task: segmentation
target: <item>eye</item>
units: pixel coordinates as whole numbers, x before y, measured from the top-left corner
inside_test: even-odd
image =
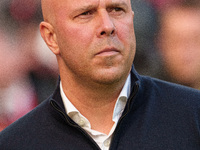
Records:
[[[84,12],[79,14],[77,17],[82,18],[88,18],[92,16],[93,16],[93,15],[95,12],[95,10],[87,10],[89,11],[84,11]]]
[[[75,19],[78,20],[86,20],[90,19],[94,16],[95,10],[85,10],[87,11],[83,11],[76,16]]]
[[[90,11],[86,11],[88,12],[81,13],[80,16],[92,15],[91,14],[93,13]]]
[[[83,10],[78,13],[77,14],[74,18],[74,20],[80,23],[85,23],[91,20],[92,20],[92,19],[94,16],[96,12],[96,10],[94,9],[88,9],[86,10],[87,9]]]
[[[112,7],[114,8],[110,8],[109,7],[108,12],[114,15],[120,15],[124,13],[126,11],[122,8],[120,7]]]
[[[119,7],[115,7],[117,8],[112,8],[114,9],[112,10],[116,12],[123,11],[123,9]]]

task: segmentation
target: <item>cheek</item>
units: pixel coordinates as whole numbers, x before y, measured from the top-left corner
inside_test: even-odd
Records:
[[[59,45],[60,49],[61,57],[64,59],[65,63],[69,66],[73,66],[77,68],[81,67],[82,68],[86,67],[91,56],[90,51],[90,47],[92,38],[90,33],[91,32],[86,29],[82,28],[69,27],[71,28],[66,28],[63,30]]]
[[[134,31],[133,22],[125,22],[122,24],[121,25],[118,32],[118,36],[120,40],[121,41],[122,41],[126,50],[125,52],[128,58],[129,56],[131,62],[132,61],[133,61],[135,55],[136,47],[136,42],[135,35]]]
[[[62,49],[62,51],[69,51],[67,52],[74,54],[74,53],[78,54],[77,53],[81,54],[81,51],[87,47],[89,45],[91,37],[89,36],[91,35],[87,28],[85,29],[81,27],[77,27],[72,25],[68,25],[68,27],[63,28],[61,31],[60,36],[61,34],[59,41],[59,45],[61,45]]]
[[[126,43],[126,45],[133,44],[135,45],[135,39],[134,26],[132,20],[131,22],[129,21],[125,22],[124,20],[124,22],[120,22],[120,24],[116,27],[118,27],[118,31],[116,32],[118,32],[118,36],[120,40]]]

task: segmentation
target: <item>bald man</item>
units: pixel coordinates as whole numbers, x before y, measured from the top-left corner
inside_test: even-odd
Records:
[[[198,112],[200,105],[200,93],[198,91],[147,77],[141,76],[136,72],[132,64],[134,58],[136,45],[133,24],[133,20],[134,14],[132,10],[130,0],[43,0],[42,5],[44,20],[40,25],[40,31],[43,38],[49,48],[56,56],[58,63],[60,76],[58,85],[53,95],[31,112],[26,115],[4,130],[0,135],[0,145],[1,149],[11,149],[20,150],[24,149],[67,150],[80,150],[84,149],[89,150],[115,150],[120,149],[127,150],[158,149],[156,150],[171,149],[199,149],[200,145]]]

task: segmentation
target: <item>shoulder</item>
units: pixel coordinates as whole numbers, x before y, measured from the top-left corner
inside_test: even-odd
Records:
[[[54,106],[56,105],[57,106],[61,108],[64,113],[64,108],[60,94],[59,84],[54,92],[49,98],[44,101],[33,110],[12,124],[5,129],[1,132],[0,133],[0,147],[3,149],[12,149],[14,146],[16,150],[27,149],[32,149],[31,145],[36,146],[33,148],[38,149],[42,149],[43,144],[46,142],[52,141],[53,138],[57,142],[56,138],[54,135],[59,131],[63,129],[66,125],[65,120],[62,114],[58,113],[58,112],[55,107],[53,107],[53,102],[55,102]],[[45,146],[50,147],[50,143]],[[63,132],[59,132],[60,135]]]
[[[160,101],[164,103],[171,104],[179,104],[183,106],[184,105],[192,107],[199,107],[200,109],[200,91],[195,89],[177,84],[172,83],[157,79],[149,77],[143,76],[141,76],[140,81],[140,92],[147,96],[145,97],[149,99],[153,99],[156,101]]]
[[[182,93],[182,94],[186,93],[184,94],[189,94],[189,96],[196,95],[194,96],[199,95],[200,95],[200,90],[197,90],[192,88],[177,84],[173,83],[158,79],[150,77],[145,76],[141,76],[141,85],[143,89],[144,87],[144,86],[149,89],[154,90],[158,91],[157,92],[161,91],[162,92],[170,94],[168,95],[173,94],[171,95],[176,94]]]
[[[16,143],[22,143],[31,142],[28,140],[30,140],[35,137],[36,138],[40,132],[41,134],[42,132],[42,130],[46,127],[44,126],[48,126],[50,118],[52,121],[51,112],[48,110],[52,108],[49,107],[49,100],[50,99],[46,100],[41,104],[33,110],[15,122],[9,126],[1,132],[0,133],[0,147],[4,147],[7,148],[7,146],[13,147]]]

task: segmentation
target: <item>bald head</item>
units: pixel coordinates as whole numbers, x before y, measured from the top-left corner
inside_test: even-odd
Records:
[[[55,11],[53,6],[55,6],[56,5],[55,0],[41,0],[42,12],[44,20],[44,21],[49,22],[53,22],[51,21],[55,19],[53,19],[54,17],[54,11]]]
[[[59,16],[58,14],[59,11],[61,11],[61,9],[65,11],[66,9],[66,4],[70,9],[71,7],[72,6],[70,1],[66,0],[41,0],[42,11],[43,15],[44,21],[49,22],[53,21],[52,20],[56,21],[54,20],[57,19],[56,16],[57,15],[58,15],[57,18],[58,17],[62,14],[64,13],[59,14]],[[127,0],[131,5],[132,0]],[[77,4],[77,6],[79,2],[78,1],[75,3],[72,4],[75,5]],[[102,0],[97,0],[97,2],[99,2]],[[87,3],[88,0],[84,1]]]

